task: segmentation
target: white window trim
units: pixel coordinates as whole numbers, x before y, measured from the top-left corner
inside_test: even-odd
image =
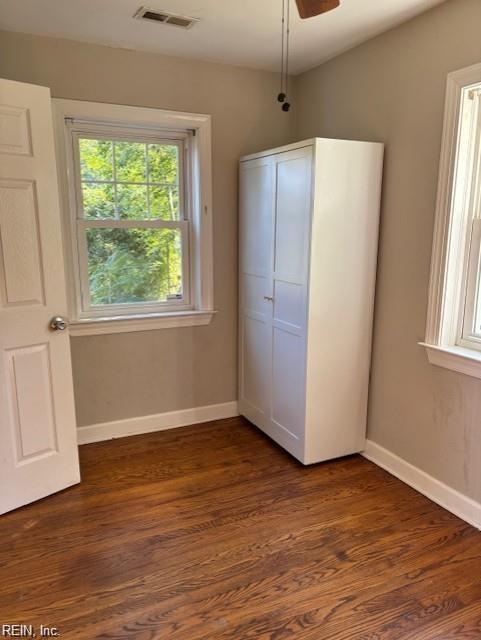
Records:
[[[88,123],[73,123],[65,125],[69,132],[69,148],[67,152],[67,168],[70,175],[74,175],[76,184],[69,183],[70,206],[72,218],[71,222],[74,238],[72,245],[73,264],[80,266],[74,273],[76,288],[76,315],[78,320],[92,320],[97,317],[134,316],[192,310],[194,305],[191,299],[190,278],[191,247],[189,245],[189,231],[192,207],[190,190],[184,189],[184,174],[191,175],[190,167],[184,165],[189,164],[191,153],[185,158],[187,132],[169,140],[179,148],[180,191],[183,211],[188,215],[177,221],[151,220],[121,220],[113,219],[94,220],[74,215],[75,211],[83,211],[83,204],[81,190],[80,160],[78,152],[78,138],[90,137],[94,139],[111,139],[116,136],[115,127]],[[88,277],[88,261],[85,228],[106,227],[139,228],[171,228],[179,230],[182,235],[182,273],[183,293],[182,300],[157,303],[148,303],[103,305],[96,307],[91,304]],[[160,137],[146,128],[145,133],[122,127],[121,136],[115,139],[132,138],[146,140],[150,138],[153,142],[161,143],[166,141],[165,130]]]
[[[69,300],[70,334],[74,336],[137,331],[209,324],[214,314],[212,191],[211,152],[211,116],[202,114],[195,114],[93,102],[53,99],[53,105],[61,202],[63,211],[64,250],[66,254],[67,277]],[[193,183],[199,186],[192,192],[191,213],[192,228],[190,236],[191,248],[191,309],[179,311],[167,310],[163,312],[104,317],[81,317],[78,299],[79,285],[74,264],[75,232],[72,225],[74,220],[71,203],[71,190],[74,180],[68,160],[67,148],[71,143],[70,134],[65,124],[66,118],[100,123],[126,125],[133,127],[151,129],[192,130],[196,132],[191,141],[195,145],[193,153]]]
[[[460,111],[462,93],[466,88],[481,83],[481,63],[464,69],[448,74],[445,108],[444,124],[441,153],[430,279],[426,333],[425,342],[418,343],[425,348],[430,363],[481,379],[481,351],[471,348],[463,341],[459,339],[461,307],[464,303],[465,284],[467,263],[467,249],[466,245],[468,217],[468,207],[464,206],[471,187],[466,184],[460,193],[453,193],[457,171],[458,143],[461,122]]]

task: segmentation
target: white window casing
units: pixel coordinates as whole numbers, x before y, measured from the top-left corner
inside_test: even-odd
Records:
[[[213,300],[213,254],[211,151],[211,116],[99,103],[54,99],[54,114],[63,219],[69,295],[70,332],[73,336],[106,333],[113,333],[209,324],[215,312]],[[120,220],[112,218],[94,220],[83,218],[78,153],[78,137],[85,138],[136,141],[178,145],[181,175],[179,183],[182,210],[186,214],[179,220]],[[156,303],[119,304],[95,306],[90,304],[87,267],[86,236],[85,228],[171,228],[179,230],[182,240],[182,271],[183,299]]]
[[[431,267],[427,321],[425,342],[419,343],[425,347],[430,363],[481,379],[481,330],[475,328],[475,319],[480,317],[481,301],[478,292],[480,287],[481,209],[481,63],[463,70],[453,72],[448,76],[445,111]]]

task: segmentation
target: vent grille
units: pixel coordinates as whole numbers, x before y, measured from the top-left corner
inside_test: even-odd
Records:
[[[142,7],[134,14],[134,18],[147,20],[161,23],[180,28],[188,29],[195,25],[200,19],[177,15],[166,12],[153,10],[146,7]]]

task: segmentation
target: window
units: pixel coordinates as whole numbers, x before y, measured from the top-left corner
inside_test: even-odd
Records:
[[[434,364],[481,378],[481,64],[452,74],[448,77],[448,86],[434,238],[426,341],[422,344],[426,347],[429,359]]]
[[[481,84],[463,91],[461,110],[461,123],[460,140],[466,148],[460,150],[466,158],[460,157],[461,164],[458,173],[457,181],[464,197],[463,202],[466,212],[466,271],[465,280],[462,291],[462,302],[460,310],[459,344],[476,350],[481,351],[481,265],[480,260],[481,236],[481,109]]]
[[[61,155],[61,172],[70,248],[70,278],[73,293],[70,300],[71,331],[74,335],[208,323],[212,316],[212,251],[209,178],[210,172],[209,160],[210,124],[208,117],[118,106],[59,100],[55,102]]]
[[[118,314],[140,313],[146,308],[156,311],[165,308],[190,307],[189,291],[188,214],[186,205],[183,161],[186,156],[184,141],[160,139],[152,131],[150,139],[146,133],[128,136],[125,130],[118,134],[87,126],[77,127],[73,124],[72,137],[74,161],[76,168],[76,236],[80,271],[82,312],[91,315],[104,315],[109,311]]]

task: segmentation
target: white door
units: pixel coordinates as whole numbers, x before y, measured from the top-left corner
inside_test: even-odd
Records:
[[[51,330],[51,319],[56,316],[66,316],[67,308],[50,95],[47,88],[0,79],[0,513],[15,509],[80,481],[68,330]]]
[[[306,336],[308,271],[310,238],[311,196],[312,146],[276,155],[276,213],[274,245],[272,289],[272,378],[271,401],[271,433],[275,439],[297,457],[303,457],[305,416]]]
[[[272,311],[272,247],[275,200],[274,162],[272,156],[241,163],[240,171],[240,301],[240,326],[239,330],[240,348],[240,361],[239,400],[242,413],[260,427],[266,426],[269,420],[271,357],[271,341],[270,330]]]

